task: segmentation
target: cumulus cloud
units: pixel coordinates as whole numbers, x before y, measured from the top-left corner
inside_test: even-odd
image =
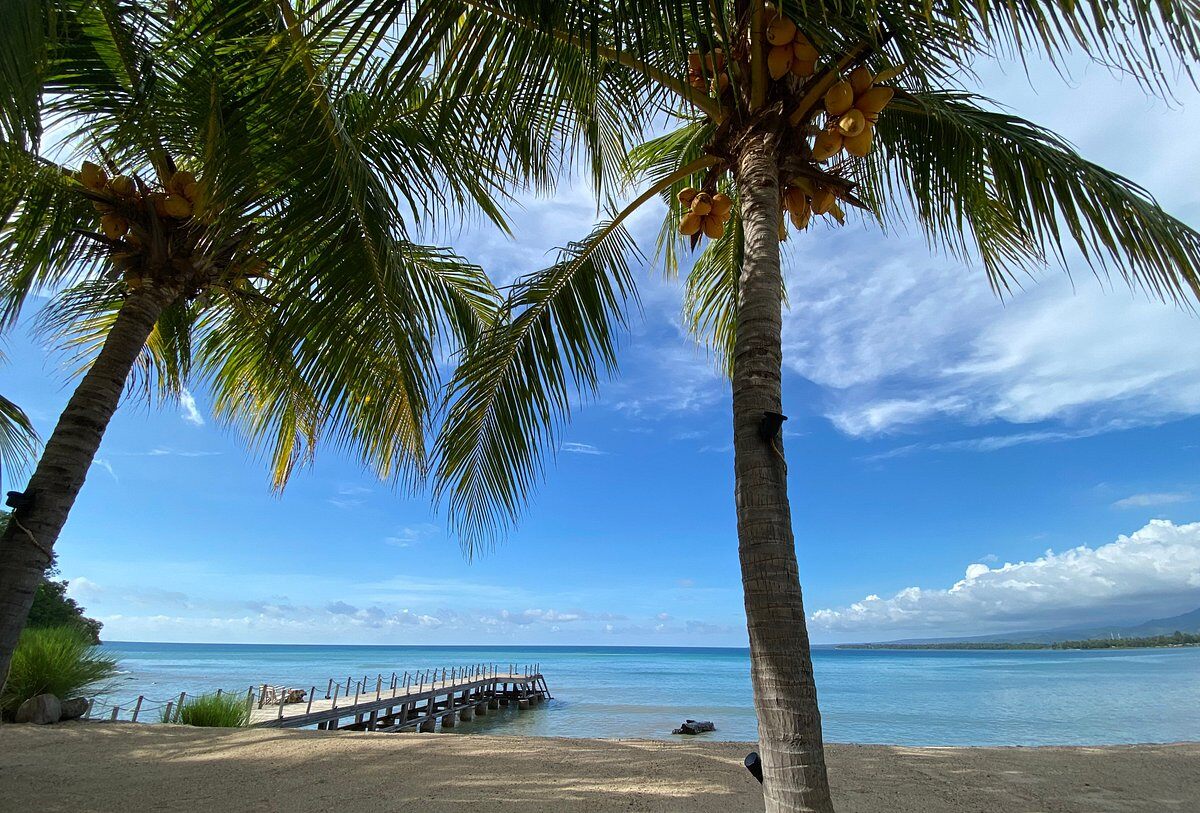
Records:
[[[1137,621],[1188,610],[1200,603],[1200,522],[1180,525],[1156,519],[1134,533],[1096,547],[1084,545],[1060,552],[1049,550],[1037,559],[993,567],[978,561],[967,566],[964,578],[947,588],[908,587],[889,598],[871,595],[846,607],[818,610],[810,616],[815,631],[845,638],[907,633],[938,634],[973,634],[1114,620]]]

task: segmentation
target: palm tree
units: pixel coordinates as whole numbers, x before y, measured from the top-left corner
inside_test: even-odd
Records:
[[[385,92],[391,79],[366,59],[332,63],[285,0],[24,0],[5,4],[0,19],[0,214],[0,328],[12,327],[37,293],[52,298],[38,322],[78,355],[82,377],[48,440],[25,490],[11,497],[12,520],[0,539],[0,676],[4,675],[37,586],[111,417],[129,384],[148,397],[176,398],[190,380],[208,384],[218,415],[266,457],[274,485],[280,488],[322,441],[347,450],[386,479],[406,483],[426,466],[425,438],[442,356],[474,338],[494,312],[496,293],[481,270],[448,250],[413,241],[411,229],[440,228],[442,212],[460,204],[504,225],[488,180],[503,174],[491,159],[438,130],[450,116],[428,83],[410,82],[402,93]]]
[[[994,290],[1006,292],[1016,273],[1052,261],[1063,265],[1072,246],[1099,274],[1115,268],[1127,283],[1176,303],[1200,294],[1200,235],[1168,215],[1135,183],[1081,158],[1063,139],[964,90],[958,80],[978,58],[1044,58],[1056,63],[1072,50],[1138,77],[1149,90],[1169,93],[1168,68],[1190,76],[1200,53],[1200,20],[1194,0],[974,3],[951,0],[796,0],[775,8],[762,0],[546,2],[542,0],[330,0],[323,25],[351,30],[343,46],[370,50],[375,36],[400,74],[432,76],[452,96],[487,87],[511,116],[543,119],[552,108],[561,149],[545,158],[558,171],[578,155],[601,198],[628,195],[631,183],[644,189],[632,203],[509,289],[501,316],[466,356],[452,383],[452,402],[439,442],[436,479],[468,553],[486,545],[518,517],[579,389],[589,393],[615,365],[614,339],[636,288],[627,261],[636,250],[621,224],[633,210],[661,197],[670,209],[659,252],[673,268],[682,246],[708,241],[686,279],[686,319],[723,360],[732,382],[738,537],[768,811],[832,810],[787,492],[781,424],[781,241],[786,235],[785,214],[801,233],[817,218],[843,222],[847,208],[882,222],[914,220],[937,246],[980,260]],[[485,121],[492,111],[465,100],[449,105],[459,113]]]

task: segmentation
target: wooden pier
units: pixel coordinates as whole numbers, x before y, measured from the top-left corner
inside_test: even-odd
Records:
[[[440,721],[441,729],[452,729],[459,721],[468,721],[505,706],[514,705],[523,711],[552,698],[539,666],[479,664],[473,666],[436,669],[422,672],[385,675],[357,680],[350,676],[343,682],[329,681],[323,697],[318,697],[319,687],[308,687],[303,701],[286,702],[298,693],[295,688],[264,684],[247,692],[251,726],[292,728],[314,726],[320,729],[392,732],[411,729],[423,732],[435,731]]]

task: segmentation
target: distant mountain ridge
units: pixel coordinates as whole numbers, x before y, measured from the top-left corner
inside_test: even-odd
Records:
[[[977,636],[964,636],[894,640],[880,643],[909,644],[928,644],[965,642],[974,643],[1052,643],[1069,640],[1084,640],[1113,637],[1137,638],[1171,634],[1177,631],[1188,633],[1200,633],[1200,606],[1192,611],[1166,618],[1154,619],[1135,625],[1078,626]]]

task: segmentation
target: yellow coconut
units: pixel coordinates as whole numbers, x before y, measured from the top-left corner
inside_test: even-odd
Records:
[[[849,82],[843,80],[834,84],[827,92],[824,99],[827,111],[834,116],[840,116],[849,110],[854,104],[854,94],[853,89]]]
[[[794,22],[784,15],[777,15],[768,25],[766,31],[767,40],[774,46],[791,45],[797,33],[797,28]]]
[[[126,219],[115,214],[107,214],[102,216],[101,221],[101,228],[106,237],[115,240],[123,236],[129,229],[129,224]]]
[[[721,217],[727,218],[731,213],[733,202],[729,196],[723,193],[717,193],[712,196],[712,214]]]
[[[866,119],[863,113],[859,110],[855,109],[851,109],[839,119],[837,126],[842,135],[846,137],[852,137],[860,134],[866,126]]]
[[[123,197],[132,197],[136,191],[136,187],[132,178],[122,175],[116,175],[109,182],[109,187],[114,194]]]
[[[711,239],[717,239],[723,236],[725,232],[725,225],[724,221],[714,216],[710,216],[703,218],[702,227],[705,235]]]
[[[99,191],[104,189],[108,180],[105,171],[98,165],[90,161],[85,161],[81,164],[81,169],[79,174],[80,180],[86,187]]]
[[[163,208],[166,214],[171,217],[182,219],[190,217],[193,211],[192,205],[186,198],[181,195],[175,195],[173,194],[166,197],[163,204]]]
[[[701,192],[696,195],[691,204],[691,211],[696,214],[702,216],[709,214],[712,210],[712,196],[705,192]]]
[[[768,71],[772,79],[778,80],[789,72],[793,59],[793,52],[791,46],[776,46],[771,48],[767,58]]]
[[[730,79],[728,73],[722,72],[717,74],[714,80],[716,92],[719,94],[729,87],[730,83]]]
[[[791,69],[792,74],[801,78],[806,78],[814,75],[816,71],[816,60],[807,61],[793,58]]]
[[[843,137],[840,132],[827,130],[822,132],[816,137],[812,152],[815,161],[824,161],[835,156],[841,151],[843,144]]]
[[[790,187],[785,190],[784,197],[784,207],[790,211],[800,211],[807,207],[807,197],[803,190],[796,187]]]
[[[168,185],[169,190],[181,195],[185,187],[189,184],[194,184],[196,181],[194,174],[185,170],[178,170],[172,177]]]
[[[677,197],[679,202],[684,206],[690,206],[693,200],[700,191],[690,186],[683,189],[679,192]]]
[[[848,78],[856,97],[871,88],[874,80],[874,78],[869,70],[864,66],[859,66],[852,71]]]
[[[798,230],[802,230],[806,229],[811,219],[811,209],[806,205],[801,211],[789,211],[789,218],[793,226]]]
[[[830,211],[837,201],[834,194],[829,188],[818,189],[812,200],[812,210],[814,214],[823,215]]]
[[[894,94],[894,89],[887,87],[874,87],[864,92],[862,96],[855,100],[854,107],[868,115],[877,115],[884,109],[891,100]]]
[[[684,236],[691,236],[697,234],[700,230],[702,226],[702,216],[693,212],[689,212],[683,216],[680,222],[679,229],[680,233]]]
[[[797,31],[794,39],[792,43],[793,52],[796,59],[807,62],[814,62],[819,58],[819,54],[817,50],[803,32]]]
[[[194,203],[198,195],[198,182],[193,181],[186,184],[180,191],[183,196]]]
[[[865,157],[870,151],[872,146],[873,132],[873,126],[868,122],[859,134],[844,139],[844,145],[847,152],[858,157]]]

